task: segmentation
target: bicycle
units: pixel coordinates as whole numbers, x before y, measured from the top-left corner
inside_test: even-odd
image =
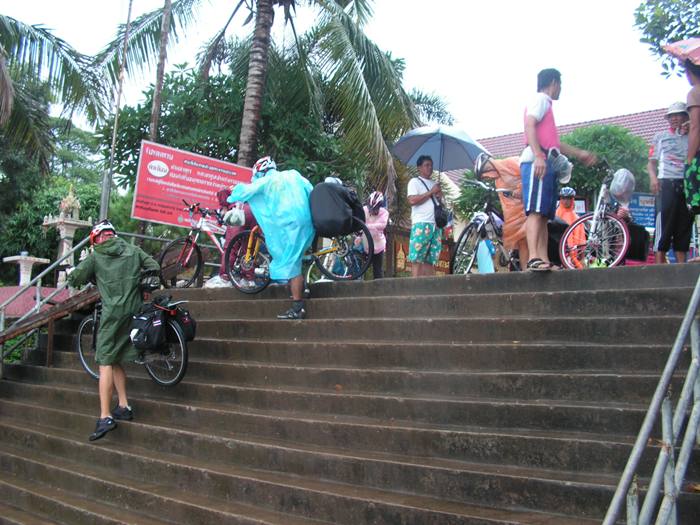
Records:
[[[176,306],[188,301],[177,301],[167,303],[166,333],[167,337],[165,345],[158,350],[146,351],[141,353],[136,363],[144,365],[147,373],[156,384],[163,386],[174,386],[182,380],[187,370],[188,358],[187,342],[179,325],[175,318]],[[96,343],[102,306],[99,300],[92,312],[81,321],[74,339],[74,347],[79,357],[80,362],[85,371],[94,379],[99,380],[99,366],[96,361]]]
[[[519,262],[512,252],[508,253],[503,244],[503,218],[493,201],[493,196],[502,193],[507,196],[512,196],[510,191],[503,189],[496,189],[478,180],[465,180],[466,184],[479,188],[487,192],[480,210],[474,213],[465,229],[461,233],[455,245],[450,261],[450,273],[455,274],[486,273],[508,270],[517,272],[520,268]],[[487,240],[489,241],[494,251],[489,250],[496,261],[480,272],[478,266],[479,262],[478,251],[482,242]]]
[[[362,277],[369,267],[374,246],[370,232],[364,222],[354,218],[353,231],[349,234],[330,237],[316,236],[309,253],[304,256],[304,260],[308,262],[325,277],[332,280],[354,280]],[[271,259],[264,242],[263,232],[257,226],[251,230],[241,232],[231,240],[225,254],[226,270],[234,286],[244,293],[259,293],[270,283],[269,266]]]
[[[191,229],[187,236],[176,239],[167,244],[162,251],[158,261],[161,267],[161,283],[167,288],[185,288],[189,287],[198,280],[202,272],[204,264],[201,250],[198,244],[198,240],[201,232],[205,232],[222,256],[224,252],[224,237],[226,228],[223,222],[223,217],[219,211],[200,207],[200,203],[189,204],[183,199],[189,214]],[[207,218],[212,217],[216,218],[216,223]],[[194,218],[199,213],[199,219]]]
[[[594,211],[584,214],[567,228],[562,236],[559,246],[559,252],[562,263],[567,269],[576,269],[617,266],[623,261],[630,244],[630,238],[629,229],[625,223],[615,215],[616,209],[609,189],[613,178],[612,170],[604,162],[603,166],[608,172],[602,183]]]

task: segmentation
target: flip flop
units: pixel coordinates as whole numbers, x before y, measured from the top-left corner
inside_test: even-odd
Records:
[[[546,272],[551,270],[550,264],[546,262],[539,258],[533,258],[528,261],[526,267],[528,271],[539,272]]]

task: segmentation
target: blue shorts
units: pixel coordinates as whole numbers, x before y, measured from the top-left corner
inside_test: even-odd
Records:
[[[554,220],[556,212],[558,180],[556,174],[551,170],[550,163],[547,162],[545,175],[542,179],[536,178],[532,172],[533,162],[525,162],[520,165],[522,184],[523,203],[526,215],[532,213],[536,213]]]

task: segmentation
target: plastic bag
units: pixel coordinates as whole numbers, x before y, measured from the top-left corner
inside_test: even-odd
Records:
[[[630,171],[624,168],[621,168],[614,173],[612,182],[610,186],[610,192],[615,199],[621,204],[625,205],[629,204],[630,200],[635,188],[635,177]]]

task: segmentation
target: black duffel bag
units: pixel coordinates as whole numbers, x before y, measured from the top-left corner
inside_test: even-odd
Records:
[[[353,219],[358,219],[363,222],[365,221],[364,209],[355,191],[340,184],[323,182],[315,186],[310,195],[310,204],[313,224],[317,234],[324,237],[330,237],[350,234],[358,229]]]

